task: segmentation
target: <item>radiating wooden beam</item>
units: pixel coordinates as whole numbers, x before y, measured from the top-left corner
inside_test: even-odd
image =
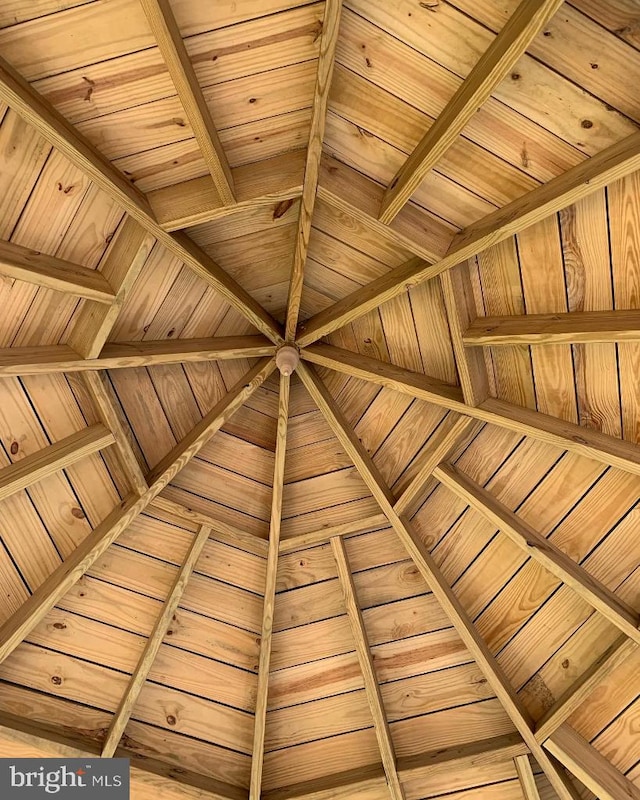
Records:
[[[295,242],[289,289],[285,330],[285,339],[292,342],[296,333],[303,287],[304,272],[317,190],[326,119],[326,114],[333,71],[342,4],[342,0],[325,0],[325,5],[312,110],[310,133],[306,161],[303,189]]]
[[[402,515],[421,494],[428,479],[439,464],[447,459],[455,449],[459,448],[461,443],[469,439],[482,427],[482,423],[462,415],[455,417],[448,415],[429,440],[423,451],[417,458],[419,466],[418,470],[411,481],[395,504],[395,512]]]
[[[232,169],[237,201],[234,205],[224,205],[208,176],[200,177],[149,192],[147,197],[159,223],[165,231],[173,231],[255,210],[271,207],[274,218],[281,216],[302,192],[305,164],[305,150],[296,150],[267,159]]]
[[[267,711],[272,640],[280,534],[282,518],[282,508],[290,390],[290,377],[281,374],[280,383],[276,447],[268,549],[259,660],[257,694],[252,755],[249,800],[261,800],[266,720]]]
[[[539,314],[514,316],[480,317],[473,320],[464,333],[463,338],[466,347],[497,346],[509,346],[527,344],[540,344],[622,342],[640,342],[640,311],[636,310],[601,311]]]
[[[53,474],[114,443],[114,436],[108,428],[100,424],[96,424],[68,436],[0,470],[0,501]]]
[[[151,508],[176,516],[187,522],[208,526],[212,529],[210,538],[244,550],[262,558],[266,558],[268,551],[268,542],[255,535],[235,527],[212,516],[186,507],[163,496],[158,496],[151,502]]]
[[[106,375],[90,371],[83,374],[83,382],[100,418],[104,424],[112,433],[115,440],[115,446],[118,456],[118,460],[131,489],[141,497],[149,488],[130,441],[126,425],[118,408],[117,400],[114,396]]]
[[[0,663],[17,647],[50,610],[108,548],[137,516],[142,513],[162,490],[195,455],[245,401],[269,376],[275,367],[275,359],[264,359],[252,368],[214,407],[187,437],[180,442],[160,463],[153,472],[147,492],[140,497],[133,495],[126,498],[107,516],[33,593],[25,603],[0,627]]]
[[[548,710],[536,725],[535,734],[538,741],[543,742],[551,736],[585,701],[596,688],[603,681],[621,664],[636,651],[636,644],[626,636],[621,636],[598,658],[591,665]]]
[[[615,594],[567,555],[550,540],[544,537],[487,491],[454,466],[442,463],[434,471],[433,476],[499,529],[528,556],[540,564],[587,602],[629,638],[640,644],[639,617],[633,609],[618,598]]]
[[[425,177],[455,142],[466,125],[524,53],[531,42],[561,5],[564,0],[522,0],[505,25],[481,57],[432,125],[391,181],[383,199],[379,220],[385,223],[391,222]]]
[[[182,232],[173,234],[166,231],[158,224],[146,198],[81,134],[8,63],[0,57],[0,101],[4,101],[30,125],[120,205],[133,218],[175,256],[181,260],[210,285],[234,308],[251,322],[259,331],[278,344],[283,341],[279,326],[271,316],[232,278],[207,254]]]
[[[108,306],[114,302],[116,294],[114,288],[105,275],[99,271],[76,264],[6,241],[0,241],[0,275],[37,285],[71,295],[92,300],[99,304]]]
[[[235,200],[232,174],[209,109],[200,86],[169,2],[165,0],[140,0],[142,6],[190,125],[205,163],[210,173],[217,191],[225,204],[233,204]]]
[[[307,320],[297,342],[302,346],[306,346],[422,282],[434,277],[553,214],[626,175],[640,169],[640,132],[633,134],[514,201],[481,219],[455,236],[445,256],[433,263],[416,260],[403,264]]]
[[[67,345],[6,348],[0,349],[0,377],[66,372],[77,372],[206,361],[261,357],[274,354],[274,345],[261,335],[247,335],[213,338],[141,341],[131,342],[111,342],[106,344],[96,358],[82,358],[80,354]]]
[[[640,789],[629,780],[606,759],[595,747],[590,744],[578,733],[565,723],[545,743],[545,747],[588,788],[601,800],[640,800]]]
[[[515,727],[537,760],[561,800],[577,800],[578,795],[568,778],[547,754],[536,739],[533,732],[533,721],[487,645],[475,627],[422,541],[413,531],[409,522],[395,512],[393,494],[384,482],[367,451],[336,405],[328,390],[311,367],[302,362],[298,368],[298,373],[332,430],[353,462],[357,471],[407,550],[409,555],[482,672]]]
[[[85,303],[73,325],[68,344],[85,358],[93,358],[97,357],[105,343],[117,319],[128,293],[135,282],[146,260],[154,242],[154,238],[132,218],[128,217],[123,222],[109,246],[100,269],[104,278],[108,280],[115,292],[114,302],[106,307],[95,302]]]
[[[494,398],[489,398],[476,408],[463,403],[460,390],[418,373],[345,350],[327,345],[314,345],[301,350],[301,355],[304,360],[398,391],[421,400],[433,403],[477,419],[553,445],[574,453],[635,474],[640,474],[640,448],[636,445],[596,431]]]
[[[114,714],[102,748],[101,757],[106,758],[113,757],[127,725],[141,691],[147,679],[162,643],[176,611],[195,565],[209,537],[210,529],[202,525],[190,545],[184,561],[178,570],[175,579],[138,662],[132,674],[126,690]]]
[[[488,376],[483,352],[467,348],[463,339],[463,333],[476,316],[475,305],[469,272],[470,262],[464,262],[439,275],[445,305],[456,366],[465,402],[470,405],[477,406],[489,396]]]
[[[514,763],[520,784],[524,800],[540,800],[540,796],[536,784],[534,775],[528,755],[521,755],[514,758]]]
[[[376,736],[390,796],[394,800],[404,800],[404,793],[399,779],[394,748],[375,669],[361,611],[358,604],[350,566],[343,542],[340,537],[333,537],[330,542],[336,564],[338,576],[355,645],[356,652],[363,677],[366,696],[372,715]]]

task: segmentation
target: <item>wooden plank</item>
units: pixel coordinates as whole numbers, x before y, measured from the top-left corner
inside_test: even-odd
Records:
[[[115,397],[106,376],[97,372],[84,372],[84,384],[102,422],[112,433],[115,440],[115,446],[121,466],[127,478],[131,489],[141,495],[147,491],[148,486],[141,467],[137,459],[132,445],[130,429],[123,418]]]
[[[342,0],[326,0],[323,20],[316,79],[312,104],[311,125],[307,151],[303,186],[288,294],[285,338],[290,341],[295,338],[303,289],[304,271],[318,184],[326,120],[326,115],[335,57],[342,6]]]
[[[300,195],[302,191],[305,159],[303,150],[295,150],[285,154],[247,165],[237,167],[232,170],[236,192],[237,201],[233,206],[223,205],[209,178],[201,177],[149,192],[148,199],[160,225],[168,232],[238,215],[248,210],[258,210],[266,206],[283,206]]]
[[[19,280],[82,298],[86,298],[108,306],[115,301],[115,292],[108,280],[101,272],[6,241],[0,241],[0,275]]]
[[[549,540],[539,533],[484,489],[452,465],[442,464],[434,469],[434,476],[509,537],[512,542],[568,586],[635,642],[640,645],[639,618],[635,611],[625,604],[611,591]]]
[[[102,155],[16,72],[5,60],[0,62],[0,97],[73,163],[81,169],[101,188],[117,201],[134,220],[218,291],[235,309],[245,316],[267,337],[278,343],[283,341],[277,324],[259,304],[188,237],[181,233],[173,234],[167,232],[157,223],[146,198]]]
[[[309,392],[325,415],[327,421],[358,469],[363,479],[406,548],[410,556],[421,573],[464,643],[476,661],[510,719],[536,758],[561,800],[577,800],[578,796],[573,786],[544,751],[534,736],[532,720],[485,642],[473,624],[422,541],[414,534],[408,521],[397,514],[393,507],[394,501],[390,491],[381,479],[367,452],[358,438],[345,421],[327,390],[312,369],[302,362],[298,368],[299,374]]]
[[[306,346],[402,293],[408,289],[445,271],[594,192],[640,168],[640,134],[634,133],[547,183],[481,219],[455,236],[446,255],[435,263],[427,264],[419,259],[409,261],[308,320],[296,341],[301,346]]]
[[[636,310],[612,310],[559,313],[531,314],[520,316],[483,317],[474,320],[464,333],[463,340],[467,346],[474,347],[488,346],[492,347],[519,344],[596,343],[621,341],[626,342],[640,342],[640,312]]]
[[[0,501],[21,490],[75,463],[85,457],[114,443],[114,435],[104,425],[93,425],[64,438],[0,470]]]
[[[155,341],[111,342],[104,346],[98,357],[85,359],[67,345],[0,349],[0,375],[17,375],[21,376],[48,373],[90,371],[197,362],[241,359],[273,355],[274,346],[262,336],[247,335],[196,339],[164,339]]]
[[[524,800],[541,800],[529,758],[527,754],[514,757],[514,762],[520,783]]]
[[[148,639],[122,699],[113,717],[102,748],[101,757],[112,758],[118,746],[143,686],[152,668],[160,647],[166,635],[190,577],[210,533],[209,528],[203,525],[194,537],[167,597],[160,614]]]
[[[314,345],[304,349],[300,354],[304,360],[399,391],[472,417],[539,440],[635,474],[640,474],[640,452],[635,445],[578,425],[492,398],[475,408],[462,403],[459,390],[426,377],[380,361],[327,345]]]
[[[205,100],[179,28],[168,0],[142,0],[142,6],[182,105],[217,191],[225,204],[231,204],[235,202],[233,179],[229,165],[208,107]]]
[[[621,636],[598,658],[592,664],[549,709],[536,725],[535,734],[537,739],[544,743],[577,709],[581,707],[592,692],[624,661],[636,651],[635,643],[625,636]]]
[[[357,601],[356,592],[347,555],[342,540],[338,537],[331,537],[331,545],[336,564],[339,579],[356,648],[358,660],[364,681],[365,690],[373,721],[390,795],[393,800],[404,800],[404,793],[399,780],[393,744],[375,669],[361,611]]]
[[[262,790],[269,680],[276,594],[276,588],[284,482],[284,476],[289,410],[290,376],[282,374],[280,378],[280,389],[278,409],[278,418],[271,512],[263,611],[258,677],[258,682],[249,795],[249,800],[260,800]]]
[[[379,218],[386,224],[391,222],[428,173],[453,144],[465,126],[515,64],[541,29],[562,4],[562,0],[523,0],[468,75],[434,123],[393,178],[385,193]]]
[[[570,771],[601,800],[620,800],[624,798],[631,800],[640,800],[640,789],[615,768],[596,748],[591,745],[565,722],[545,743],[545,747]]]
[[[489,389],[486,365],[482,353],[471,351],[465,347],[463,332],[477,316],[469,272],[471,266],[467,263],[459,265],[439,276],[445,304],[457,370],[465,402],[474,406],[478,405],[489,396]]]
[[[0,629],[0,663],[10,654],[49,611],[108,548],[122,532],[149,504],[201,448],[204,444],[244,402],[271,373],[275,365],[273,360],[263,360],[256,365],[208,414],[189,436],[176,446],[154,471],[149,481],[150,487],[146,493],[140,497],[130,496],[121,502],[48,577],[22,606]]]
[[[98,356],[112,329],[128,294],[143,267],[154,242],[152,237],[136,222],[131,218],[127,218],[122,224],[111,243],[99,271],[113,288],[115,295],[113,304],[106,308],[95,303],[86,303],[76,318],[73,329],[68,340],[69,345],[86,358],[94,358]]]

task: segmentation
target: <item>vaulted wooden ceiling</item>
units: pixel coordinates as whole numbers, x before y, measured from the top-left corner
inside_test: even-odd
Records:
[[[134,798],[366,800],[571,800],[640,798],[640,95],[640,7],[636,0],[289,0],[5,0],[0,12],[0,755],[88,755],[130,757]],[[294,375],[278,375],[274,357],[284,343],[294,344],[302,359]]]

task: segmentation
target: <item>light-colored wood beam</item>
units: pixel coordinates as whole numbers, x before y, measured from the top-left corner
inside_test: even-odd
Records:
[[[460,447],[462,443],[471,439],[483,424],[463,415],[458,416],[448,415],[438,428],[429,441],[422,454],[418,455],[419,467],[414,477],[395,504],[395,511],[400,515],[404,514],[424,490],[425,484],[439,464],[449,458],[452,452]]]
[[[593,663],[548,710],[536,725],[535,734],[538,741],[543,742],[547,739],[580,707],[599,684],[603,681],[621,664],[636,651],[636,646],[633,641],[625,636],[621,636],[597,659]]]
[[[100,267],[102,276],[108,280],[115,292],[114,302],[109,306],[104,306],[94,302],[85,303],[76,320],[67,343],[85,358],[97,358],[114,325],[126,298],[141,270],[154,242],[153,237],[132,218],[128,216],[121,225],[110,245]]]
[[[6,241],[0,241],[0,275],[37,285],[71,295],[92,300],[98,304],[108,306],[115,301],[116,294],[114,288],[103,273]]]
[[[507,22],[455,93],[427,132],[391,181],[383,199],[379,220],[387,224],[392,221],[426,176],[454,143],[466,125],[524,53],[531,42],[561,5],[564,0],[522,0]]]
[[[249,800],[261,800],[265,737],[274,613],[281,523],[286,449],[289,409],[290,385],[290,376],[280,375],[280,382],[277,433],[268,549],[259,660],[257,694],[252,755]]]
[[[126,689],[113,717],[102,748],[101,757],[106,758],[113,757],[127,725],[141,691],[146,681],[181,599],[189,579],[203,548],[209,538],[210,528],[202,526],[194,537],[184,560],[177,573],[173,584],[165,601]]]
[[[195,510],[191,509],[162,496],[158,496],[151,502],[151,508],[161,512],[168,513],[182,519],[186,522],[210,527],[212,531],[210,538],[241,549],[263,558],[267,558],[268,548],[268,542],[254,535],[213,517]]]
[[[326,119],[326,113],[333,70],[342,5],[342,0],[325,0],[325,5],[311,118],[311,123],[299,217],[296,234],[288,297],[285,330],[285,339],[292,341],[295,337],[298,321],[303,287],[304,271],[316,198]]]
[[[144,494],[149,488],[140,465],[137,460],[132,446],[124,419],[118,409],[118,404],[110,385],[105,375],[98,372],[84,372],[83,377],[83,382],[100,418],[104,424],[112,433],[115,440],[115,446],[120,464],[129,484],[130,488],[140,496]]]
[[[374,531],[382,528],[389,527],[385,515],[379,514],[363,519],[318,529],[280,540],[280,552],[284,553],[293,551],[328,541],[333,537],[337,536],[341,537]]]
[[[434,277],[543,219],[561,210],[609,184],[640,168],[640,132],[634,134],[572,168],[563,174],[483,218],[455,236],[445,255],[434,263],[426,263],[418,259],[406,262],[306,321],[297,342],[300,346],[306,346],[408,290],[413,286]]]
[[[147,197],[159,223],[165,231],[175,231],[218,219],[229,218],[241,213],[272,206],[274,215],[282,214],[302,192],[305,164],[305,151],[297,150],[257,162],[232,169],[237,201],[234,205],[223,205],[209,177],[203,176],[149,192]]]
[[[575,776],[601,800],[640,800],[640,790],[618,770],[592,745],[565,723],[545,743],[545,747]]]
[[[334,433],[353,462],[358,472],[436,598],[448,618],[481,670],[515,727],[537,760],[561,800],[577,800],[578,794],[566,775],[545,752],[533,733],[533,721],[487,645],[475,627],[422,541],[413,531],[409,522],[395,512],[393,495],[382,479],[370,456],[337,407],[327,389],[313,369],[302,362],[298,368],[300,377]]]
[[[404,793],[399,779],[394,748],[375,669],[361,611],[358,604],[350,566],[343,542],[340,537],[331,537],[331,545],[348,617],[355,644],[356,652],[363,677],[366,695],[373,719],[374,727],[388,786],[389,794],[392,800],[404,800]]]
[[[621,600],[610,590],[567,555],[551,541],[540,534],[482,487],[452,465],[442,464],[434,470],[433,476],[447,487],[506,535],[517,547],[568,586],[629,638],[640,644],[639,618],[635,611]]]
[[[195,455],[245,401],[269,376],[275,367],[274,359],[264,359],[252,368],[214,407],[187,437],[180,442],[160,463],[153,472],[149,484],[149,489],[140,497],[133,495],[126,498],[108,515],[34,592],[24,604],[0,627],[0,663],[17,647],[50,610],[108,548],[137,516],[143,512],[162,490]]]
[[[440,281],[443,294],[456,366],[465,402],[470,405],[477,406],[489,396],[488,376],[483,352],[464,346],[463,333],[476,316],[475,304],[469,272],[469,261],[456,266],[440,275]]]
[[[126,212],[175,256],[181,260],[210,285],[234,308],[246,318],[262,333],[279,345],[283,340],[279,325],[245,290],[183,232],[169,233],[159,225],[146,198],[103,156],[46,100],[35,91],[10,64],[0,57],[0,100],[5,102],[30,125],[111,197],[123,207]]]
[[[53,474],[104,448],[114,444],[114,434],[102,424],[96,424],[68,436],[0,470],[0,501]]]
[[[96,358],[82,358],[80,354],[67,345],[24,347],[0,349],[0,377],[66,372],[77,372],[206,361],[262,357],[274,354],[274,345],[261,335],[247,335],[199,339],[187,339],[107,343]]]
[[[540,796],[536,784],[534,775],[528,755],[522,755],[514,757],[514,763],[522,791],[524,800],[540,800]]]
[[[474,319],[463,334],[463,341],[467,347],[502,346],[529,344],[551,344],[572,343],[576,344],[610,342],[640,342],[640,311],[636,310],[601,311],[537,314],[516,316],[482,317]]]
[[[180,100],[216,189],[224,203],[228,205],[235,203],[233,180],[230,167],[202,91],[168,0],[140,0],[142,6]]]
[[[493,424],[556,446],[568,451],[635,474],[640,474],[640,448],[636,445],[563,420],[493,398],[489,398],[476,407],[465,405],[459,388],[450,386],[418,373],[329,345],[314,345],[301,350],[301,355],[304,360],[398,391],[413,397],[433,403],[484,422]]]

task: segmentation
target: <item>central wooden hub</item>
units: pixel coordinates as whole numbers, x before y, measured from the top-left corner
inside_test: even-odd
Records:
[[[276,353],[276,364],[282,375],[289,376],[294,372],[298,365],[300,360],[299,352],[296,346],[284,344]]]

